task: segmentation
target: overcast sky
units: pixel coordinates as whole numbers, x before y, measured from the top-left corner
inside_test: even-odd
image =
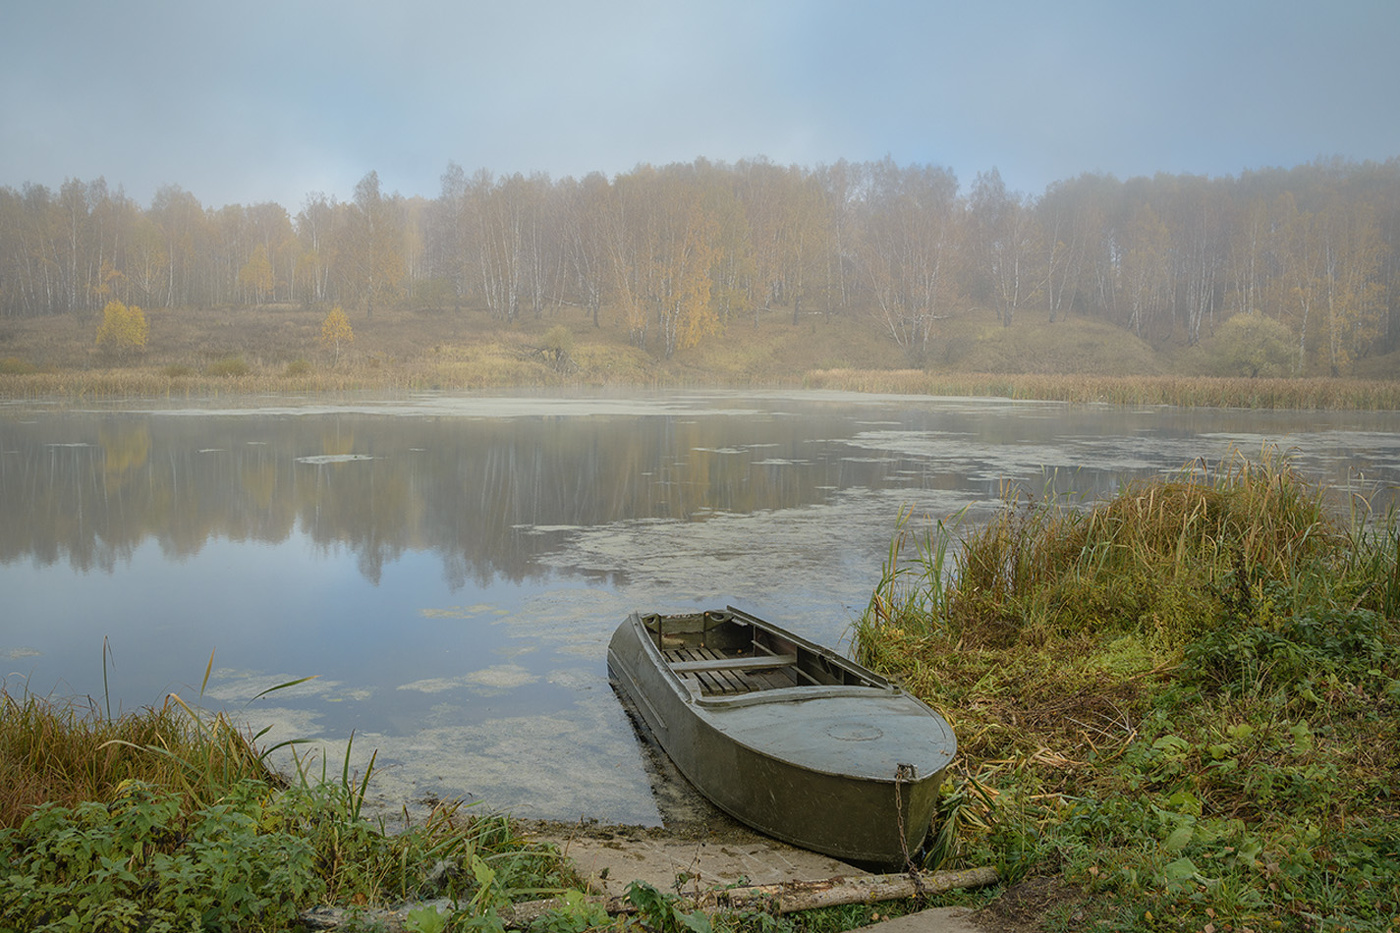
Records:
[[[296,0],[4,0],[0,12],[0,186],[105,178],[145,206],[161,184],[178,184],[208,206],[276,201],[295,214],[311,191],[349,199],[357,179],[376,169],[384,190],[435,198],[447,162],[498,173],[619,174],[641,163],[766,158],[805,166],[883,158],[950,167],[964,185],[996,166],[1011,189],[1039,195],[1049,183],[1091,171],[1128,177],[1159,172],[1222,175],[1334,156],[1376,161],[1400,156],[1400,3],[1395,0],[845,0],[696,0],[686,3],[632,0],[411,0],[300,2]]]

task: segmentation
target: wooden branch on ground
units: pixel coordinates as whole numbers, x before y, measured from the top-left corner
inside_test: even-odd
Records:
[[[985,866],[966,870],[924,873],[907,873],[833,878],[821,881],[794,881],[715,891],[715,906],[739,910],[776,909],[779,914],[839,905],[875,902],[941,894],[951,890],[986,886],[997,883],[999,877],[995,867]]]

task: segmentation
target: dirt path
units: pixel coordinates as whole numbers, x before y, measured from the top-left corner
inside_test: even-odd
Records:
[[[697,812],[697,818],[663,827],[616,826],[587,821],[572,824],[548,821],[518,821],[528,837],[558,845],[596,894],[623,895],[630,881],[643,880],[661,891],[691,896],[721,886],[815,880],[864,874],[860,869],[830,857],[790,846],[754,832],[713,810]],[[1083,897],[1054,877],[1032,878],[1010,887],[988,906],[974,912],[961,908],[936,908],[867,927],[873,933],[1033,933],[1045,929],[1047,914]]]
[[[622,895],[631,881],[642,880],[664,892],[691,894],[722,886],[819,879],[860,874],[860,870],[839,860],[778,842],[733,824],[702,832],[688,826],[677,833],[674,829],[604,826],[597,824],[526,823],[528,837],[554,843],[573,861],[581,877],[599,894]]]

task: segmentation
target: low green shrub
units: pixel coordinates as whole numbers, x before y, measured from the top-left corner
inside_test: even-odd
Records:
[[[1318,607],[1264,625],[1250,620],[1218,627],[1185,648],[1186,678],[1227,692],[1266,691],[1299,686],[1331,675],[1357,684],[1373,680],[1381,669],[1395,665],[1400,647],[1385,640],[1390,627],[1385,617],[1373,610]]]
[[[206,374],[212,377],[239,377],[248,375],[252,370],[242,356],[232,355],[210,362],[206,368]]]
[[[0,859],[6,878],[0,888],[0,915],[7,925],[34,931],[82,930],[97,933],[133,931],[236,930],[282,930],[295,919],[299,909],[320,896],[326,885],[317,874],[314,849],[304,838],[264,828],[279,806],[262,784],[246,784],[226,802],[183,814],[180,795],[135,781],[126,783],[111,806],[89,801],[71,808],[50,804],[39,806],[18,829],[0,830]]]

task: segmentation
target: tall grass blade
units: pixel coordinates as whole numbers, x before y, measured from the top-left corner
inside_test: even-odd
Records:
[[[108,677],[108,661],[111,649],[108,636],[104,636],[102,654],[102,667],[104,691],[104,703],[107,719],[110,724],[111,721],[110,696]]]
[[[362,811],[364,800],[377,758],[377,748],[372,754],[355,794],[351,814],[352,819],[358,820]]]
[[[250,701],[259,699],[274,692],[296,686],[318,678],[321,675],[310,675],[270,687],[254,695]]]
[[[212,667],[214,659],[215,651],[212,649],[201,684],[198,696],[203,697],[212,672]]]

